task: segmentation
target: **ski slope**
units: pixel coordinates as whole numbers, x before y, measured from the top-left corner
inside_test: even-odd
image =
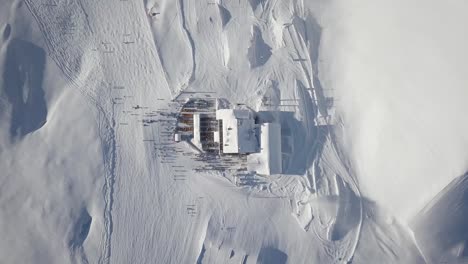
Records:
[[[349,77],[347,71],[356,55],[344,56],[354,36],[346,26],[348,21],[361,25],[346,12],[369,13],[342,1],[308,1],[254,0],[244,1],[140,0],[102,1],[80,0],[1,0],[0,21],[0,71],[2,75],[0,102],[0,233],[5,238],[0,244],[0,259],[6,263],[401,263],[430,263],[425,246],[404,222],[403,211],[419,207],[465,168],[460,162],[448,174],[432,178],[433,188],[427,192],[411,193],[419,201],[404,208],[400,200],[389,201],[383,187],[370,175],[378,170],[367,164],[382,164],[374,158],[379,140],[369,123],[383,130],[387,124],[377,122],[379,107],[367,102],[382,99],[378,93],[368,89],[364,103],[351,94],[361,92],[356,83],[365,85],[364,76]],[[174,142],[171,136],[183,96],[215,97],[256,110],[279,111],[285,148],[282,174],[265,177],[254,175],[236,176],[234,167],[222,171],[205,169],[211,161],[197,155],[188,144]],[[378,181],[393,183],[387,177],[394,170],[387,170]],[[422,171],[408,170],[418,180]],[[420,158],[407,161],[421,166]],[[389,185],[394,191],[406,185]],[[352,89],[346,90],[344,82],[348,80]],[[452,143],[467,141],[456,137]]]

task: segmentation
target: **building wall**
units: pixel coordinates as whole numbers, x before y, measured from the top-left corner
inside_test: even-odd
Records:
[[[201,145],[200,128],[200,114],[196,113],[194,114],[193,115],[193,125],[194,129],[193,130],[193,144],[201,149]]]

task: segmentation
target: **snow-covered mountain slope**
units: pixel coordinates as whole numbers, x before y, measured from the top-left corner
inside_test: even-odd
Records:
[[[386,54],[385,45],[371,37],[382,26],[392,40],[407,24],[388,25],[393,15],[404,14],[396,11],[372,24],[378,4],[366,0],[367,9],[352,1],[284,1],[250,0],[246,1],[140,0],[103,1],[81,0],[0,0],[0,211],[0,263],[403,263],[424,263],[425,259],[408,227],[394,217],[409,208],[422,208],[421,202],[403,204],[391,194],[400,188],[407,197],[425,170],[410,169],[433,160],[415,157],[417,147],[427,151],[426,139],[439,135],[435,132],[418,140],[402,158],[406,163],[383,166],[384,158],[393,163],[398,149],[383,148],[385,155],[378,155],[379,145],[401,146],[405,141],[382,140],[383,131],[407,131],[386,122],[402,125],[407,121],[401,111],[409,110],[422,116],[406,99],[401,101],[403,108],[385,108],[385,103],[392,105],[406,89],[389,87],[395,79],[400,86],[406,77]],[[188,95],[208,98],[219,97],[234,104],[244,104],[252,109],[277,111],[283,130],[283,174],[269,176],[239,175],[234,168],[214,169],[209,158],[197,155],[186,144],[173,142],[171,138],[176,116],[181,107],[180,99]],[[440,178],[428,177],[435,188],[413,192],[415,198],[424,201],[449,182],[449,177],[464,166],[461,148],[454,152],[455,159],[441,159],[438,168],[445,171]],[[437,63],[446,62],[445,75],[454,74],[452,89],[458,89],[463,81],[463,63],[456,72],[442,54]],[[460,134],[447,138],[446,154],[456,142],[466,143],[462,135],[464,127],[439,119],[451,131],[459,127]],[[428,113],[460,110],[460,104],[447,104],[452,96],[439,97],[446,108]],[[417,137],[419,132],[433,127],[422,123],[421,127],[409,126],[408,139]],[[425,84],[418,75],[410,83],[418,88],[407,92],[412,95]],[[394,184],[394,177],[408,175],[408,183]],[[411,43],[423,40],[403,31]],[[386,76],[387,67],[380,67],[379,58],[394,71]],[[443,52],[436,44],[429,44],[429,50]],[[450,10],[458,3],[454,1],[441,11]],[[389,112],[379,124],[380,111]],[[440,84],[445,78],[433,76],[433,81]],[[451,22],[456,35],[456,16]],[[429,66],[421,75],[433,72]],[[405,61],[421,65],[417,59]],[[406,21],[416,29],[421,27]],[[382,83],[375,91],[375,83]]]
[[[468,175],[466,174],[454,180],[445,188],[420,212],[413,219],[411,225],[419,245],[422,251],[432,263],[466,263],[468,258],[466,248],[466,244],[468,236],[468,231],[466,225],[466,219],[468,211],[467,204],[467,187]]]
[[[468,44],[468,39],[465,30],[468,1],[456,0],[444,1],[402,0],[392,1],[378,0],[374,1],[336,1],[333,11],[325,24],[329,25],[323,36],[321,44],[322,68],[320,78],[325,87],[336,88],[339,95],[337,107],[341,108],[346,123],[347,147],[359,176],[363,192],[402,219],[410,219],[443,188],[452,180],[465,173],[467,168],[468,120],[464,115],[467,110],[465,99],[468,95],[466,87],[468,80],[468,53],[465,48]]]

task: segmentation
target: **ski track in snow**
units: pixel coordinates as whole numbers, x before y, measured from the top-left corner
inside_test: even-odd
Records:
[[[110,263],[111,249],[111,239],[113,226],[112,221],[112,208],[114,191],[116,154],[115,151],[115,120],[110,121],[108,115],[108,111],[104,110],[95,93],[88,90],[85,83],[87,75],[87,72],[83,78],[81,70],[70,68],[70,65],[74,65],[66,60],[79,58],[86,52],[77,46],[78,51],[69,55],[67,51],[62,51],[63,45],[57,45],[61,38],[65,38],[66,34],[53,35],[53,32],[60,32],[60,30],[50,28],[50,24],[54,25],[58,24],[52,20],[57,17],[49,13],[54,10],[45,10],[48,8],[58,7],[55,5],[49,6],[35,1],[26,0],[25,3],[31,14],[39,26],[49,52],[48,53],[71,84],[93,103],[101,120],[99,121],[104,129],[100,131],[111,135],[100,139],[107,148],[103,156],[107,170],[105,177],[105,182],[102,190],[103,194],[105,207],[103,215],[105,231],[103,235],[103,245],[102,254],[99,258],[99,264],[105,264]],[[67,7],[75,12],[82,13],[85,19],[84,28],[77,30],[77,34],[82,36],[83,31],[87,38],[86,32],[94,33],[93,31],[83,4],[80,0],[69,1]],[[82,263],[89,263],[81,245],[79,250]],[[70,57],[74,55],[76,58]],[[113,117],[115,113],[111,113]]]
[[[68,49],[56,43],[73,43],[74,38],[86,38],[90,39],[92,34],[95,34],[87,13],[81,1],[70,1],[71,9],[79,14],[72,15],[69,11],[65,13],[74,18],[83,19],[84,23],[75,23],[79,25],[84,25],[84,28],[78,29],[76,35],[67,36],[54,35],[50,32],[61,32],[53,27],[58,23],[53,21],[53,16],[47,15],[50,11],[39,3],[31,0],[25,0],[26,4],[39,26],[46,42],[50,55],[73,85],[79,89],[97,107],[101,121],[101,130],[104,130],[102,140],[106,148],[103,154],[107,171],[102,192],[104,199],[104,212],[103,217],[104,227],[102,251],[98,263],[105,264],[110,263],[111,255],[111,244],[114,225],[113,220],[114,186],[116,181],[117,145],[117,132],[129,137],[130,133],[118,132],[118,119],[122,116],[115,112],[116,105],[112,102],[112,112],[108,112],[109,104],[102,102],[101,92],[84,88],[89,76],[94,73],[82,72],[85,67],[79,68],[70,68],[79,59],[83,59],[78,55],[84,53],[84,47],[77,47],[75,51]],[[313,121],[318,112],[320,100],[315,92],[314,81],[312,56],[308,51],[306,42],[296,30],[295,25],[287,26],[287,39],[283,39],[284,43],[296,53],[303,77],[296,76],[292,77],[296,82],[294,90],[285,92],[302,102],[302,112],[307,133],[307,137],[316,149],[320,131],[313,138]],[[316,226],[312,224],[313,231],[325,247],[325,253],[333,259],[346,260],[351,261],[356,250],[360,237],[362,221],[362,202],[360,206],[361,220],[355,231],[354,239],[346,239],[340,242],[330,242],[322,238]],[[196,37],[192,36],[185,12],[192,7],[187,7],[183,0],[178,0],[183,29],[187,36],[191,51],[192,65],[191,72],[187,87],[195,82],[197,69],[204,75],[208,75],[211,69],[205,67],[206,61],[199,69],[197,59],[203,59],[203,54],[196,54]],[[272,55],[258,71],[268,72],[268,76],[262,81],[272,78],[280,79],[285,78],[279,70],[270,65],[275,60],[275,56],[280,56],[277,50],[273,50]],[[346,162],[338,147],[333,131],[329,127],[328,136],[331,142],[331,149],[326,150],[346,167]],[[155,161],[148,160],[149,171],[156,173],[163,171],[169,172],[168,166],[162,165],[159,159]],[[344,173],[339,175],[346,182],[351,185],[351,189],[360,197],[359,188],[353,176]],[[229,52],[226,46],[230,44],[226,31],[222,31],[221,46]],[[252,75],[236,86],[261,82]],[[201,264],[206,255],[208,249],[202,243],[202,249],[197,253]],[[321,161],[326,158],[317,153],[313,160],[314,166],[323,166]],[[277,3],[269,3],[261,15],[262,17],[276,7]],[[84,63],[95,64],[100,58],[94,60],[77,62],[80,66]],[[205,77],[210,80],[208,87],[221,81]],[[211,72],[224,71],[227,69],[218,68],[214,65]],[[303,81],[307,82],[308,87],[297,87]],[[244,253],[243,262],[250,258],[249,253]],[[227,67],[229,63],[224,59],[228,56],[224,55],[222,64]],[[234,69],[234,74],[244,71],[241,69]],[[162,60],[159,52],[155,46],[158,59]],[[230,23],[234,23],[235,16],[228,22],[227,29]],[[160,69],[162,73],[166,73],[160,62]],[[307,105],[306,100],[311,100],[313,105]],[[161,166],[162,170],[154,169],[153,166]],[[242,251],[231,249],[238,254]],[[172,92],[177,87],[169,87]],[[264,29],[259,28],[261,35]],[[286,181],[287,188],[291,183]],[[162,197],[158,196],[162,205]],[[272,187],[268,186],[271,193]],[[161,181],[160,184],[168,184]]]
[[[48,51],[48,55],[53,59],[70,83],[82,92],[86,96],[97,104],[96,94],[92,91],[85,89],[87,73],[81,71],[86,68],[82,66],[83,61],[79,61],[82,56],[87,53],[86,47],[72,44],[86,39],[90,40],[90,34],[92,30],[88,20],[88,16],[83,8],[81,1],[76,0],[68,1],[66,5],[60,5],[58,4],[52,5],[48,2],[25,0],[25,4],[36,21],[45,40]],[[97,60],[87,62],[91,65],[96,64]]]
[[[313,102],[313,106],[304,106],[303,111],[306,116],[304,121],[310,125],[306,125],[308,137],[312,137],[312,129],[310,123],[314,118],[311,116],[319,116],[319,106],[324,98],[319,98],[317,95],[317,89],[322,87],[315,87],[312,78],[319,78],[313,72],[312,68],[313,64],[311,55],[306,47],[308,46],[302,36],[298,33],[294,24],[287,27],[287,28],[292,45],[297,55],[306,80],[309,87],[309,95]],[[339,259],[346,259],[347,261],[351,261],[358,245],[361,232],[362,222],[362,202],[359,198],[360,207],[360,219],[354,241],[351,246],[349,244],[350,250],[346,253],[342,253],[343,255]],[[335,136],[332,129],[328,126],[327,126],[326,130],[331,143],[331,147],[332,151],[339,160],[339,164],[346,166],[347,162],[343,158],[343,157],[338,150],[339,148],[336,143]],[[351,185],[352,190],[356,193],[358,197],[361,197],[358,186],[353,176],[347,177],[351,171],[347,167],[340,176]],[[319,146],[315,144],[322,144],[318,140],[322,131],[319,129],[313,142],[312,150]],[[307,90],[303,87],[301,88],[295,88],[299,90],[301,102],[305,102],[307,97],[304,93]],[[320,154],[313,159],[313,163],[318,167],[322,158]],[[327,243],[323,240],[322,240],[325,246]],[[334,254],[328,253],[331,257]],[[319,238],[320,236],[316,233]]]
[[[114,187],[116,174],[115,170],[116,162],[116,150],[115,127],[115,119],[114,121],[115,111],[113,106],[112,115],[112,119],[110,123],[108,119],[104,117],[105,127],[108,131],[110,139],[103,141],[107,145],[109,149],[103,153],[104,159],[106,163],[107,172],[105,176],[105,180],[103,188],[104,206],[104,229],[105,229],[103,241],[104,240],[102,255],[99,258],[99,264],[106,264],[110,263],[111,253],[111,246],[113,227],[112,210],[114,197]]]
[[[51,76],[59,71],[69,81],[56,86],[77,89],[87,101],[93,115],[88,125],[96,125],[99,137],[94,144],[102,149],[102,164],[90,165],[91,174],[99,173],[96,182],[100,192],[82,195],[89,223],[85,235],[75,234],[73,218],[76,208],[68,208],[68,202],[62,203],[73,216],[64,215],[63,226],[72,222],[71,239],[65,241],[64,250],[72,263],[228,263],[268,263],[268,256],[276,256],[279,263],[336,263],[351,262],[368,263],[375,254],[382,263],[398,263],[413,254],[432,260],[464,258],[465,244],[457,226],[463,224],[463,210],[448,211],[450,203],[459,209],[463,206],[466,175],[460,188],[445,192],[417,216],[414,237],[391,218],[378,211],[378,207],[360,194],[368,178],[358,179],[341,140],[356,139],[342,137],[345,129],[344,123],[329,107],[330,99],[336,99],[330,90],[340,87],[322,87],[322,83],[334,84],[337,69],[330,58],[319,58],[323,24],[325,42],[335,33],[346,35],[346,27],[337,31],[333,21],[340,12],[322,1],[247,0],[240,1],[176,0],[103,1],[83,0],[17,0],[12,6],[22,15],[29,10],[33,19],[15,18],[2,25],[2,47],[13,47],[15,38],[25,37],[47,50],[46,54],[59,70],[45,70],[48,83],[55,81]],[[223,97],[232,103],[262,110],[280,110],[288,114],[286,144],[289,150],[284,152],[285,174],[262,178],[257,175],[230,174],[229,170],[221,171],[200,169],[208,163],[187,152],[187,146],[172,142],[171,133],[177,110],[175,99],[181,91],[203,96]],[[353,67],[344,81],[375,81],[385,76],[369,76],[365,63],[358,60],[342,64],[364,67],[363,75],[355,77]],[[433,224],[454,233],[442,245],[436,231],[427,233]],[[47,129],[56,127],[46,124],[22,141],[56,134]],[[47,107],[54,108],[60,93],[45,87]],[[357,93],[347,98],[355,104],[374,100],[371,95]],[[59,117],[67,116],[59,110],[44,113],[44,122]],[[32,19],[38,24],[28,32],[19,33],[22,29]],[[341,45],[354,44],[345,41],[330,53],[348,52]],[[55,160],[46,160],[43,169],[53,168]],[[165,121],[154,117],[161,112],[170,114]],[[28,74],[35,72],[20,65],[18,72]],[[363,148],[358,155],[371,156],[373,152]],[[372,108],[363,103],[363,112],[372,113]],[[452,218],[455,223],[446,226],[446,218]],[[148,14],[147,2],[156,13]],[[352,90],[362,84],[348,83]],[[38,38],[37,26],[43,38]]]

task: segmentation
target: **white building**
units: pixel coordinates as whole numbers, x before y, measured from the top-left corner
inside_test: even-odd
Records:
[[[263,167],[260,168],[257,172],[260,174],[264,174],[269,175],[274,174],[278,174],[282,173],[282,160],[281,137],[281,128],[280,124],[276,123],[266,123],[261,125],[261,131],[260,135],[261,141],[261,147],[260,154],[263,158],[265,162]]]
[[[191,140],[191,146],[195,147],[201,152],[207,151],[214,146],[215,150],[219,150],[219,154],[249,154],[247,158],[249,170],[255,171],[259,174],[265,175],[282,174],[281,127],[279,123],[265,123],[257,124],[255,119],[254,112],[248,109],[217,109],[215,116],[210,116],[203,113],[193,113],[193,136]],[[274,122],[274,120],[265,120],[262,122]],[[179,135],[175,140],[181,140]]]
[[[256,153],[249,156],[248,160],[249,166],[251,170],[255,170],[258,174],[269,175],[278,174],[282,173],[282,161],[281,138],[281,128],[280,124],[276,123],[265,123],[260,125],[260,149],[259,153]]]
[[[216,119],[219,120],[219,134],[215,137],[219,142],[222,153],[227,154],[244,154],[257,152],[259,147],[258,140],[256,136],[256,126],[252,112],[246,109],[221,109],[216,111]]]

